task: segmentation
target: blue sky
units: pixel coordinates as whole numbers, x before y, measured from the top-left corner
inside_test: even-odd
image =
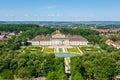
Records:
[[[0,20],[3,21],[37,21],[120,21],[120,0],[0,0]]]

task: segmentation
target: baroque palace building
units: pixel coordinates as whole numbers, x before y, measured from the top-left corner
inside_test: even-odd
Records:
[[[73,46],[77,46],[81,45],[85,46],[88,45],[88,42],[84,37],[76,35],[68,35],[60,34],[62,33],[58,30],[56,30],[53,35],[45,35],[47,36],[43,35],[39,35],[34,38],[29,42],[31,42],[33,46],[53,46],[51,45],[56,46],[71,46],[69,45]]]

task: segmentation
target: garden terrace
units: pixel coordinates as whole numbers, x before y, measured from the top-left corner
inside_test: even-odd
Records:
[[[63,52],[63,49],[61,48],[59,48],[59,52]]]
[[[100,48],[90,47],[80,47],[82,48],[78,48],[84,53],[102,53],[104,51]]]
[[[54,53],[54,48],[44,48],[43,52],[46,53]]]
[[[81,52],[77,49],[79,48],[67,48],[67,51],[70,53],[79,53]]]
[[[27,47],[23,48],[21,48],[21,49],[17,51],[19,52],[25,52],[36,53],[40,53],[42,49],[42,47]]]

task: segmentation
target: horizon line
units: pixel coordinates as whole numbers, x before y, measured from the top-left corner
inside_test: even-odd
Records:
[[[53,20],[22,20],[24,21],[20,20],[0,20],[0,22],[32,22],[30,21],[35,22],[99,22],[97,21],[105,22],[109,22],[107,21],[111,22],[115,21],[113,22],[120,22],[120,20],[88,20],[78,21],[72,20],[74,21],[70,21],[64,20],[66,21],[62,20],[55,20],[57,21]]]

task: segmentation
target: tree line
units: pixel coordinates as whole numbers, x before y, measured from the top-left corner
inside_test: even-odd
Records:
[[[120,74],[120,52],[115,52],[114,54],[102,53],[96,53],[98,54],[94,53],[84,54],[83,56],[79,56],[71,58],[71,68],[72,80],[112,80],[116,76]]]
[[[41,77],[39,76],[46,77],[47,80],[62,80],[60,79],[65,80],[67,80],[67,78],[64,72],[64,59],[62,58],[55,57],[54,54],[47,54],[39,53],[35,52],[37,53],[32,53],[29,51],[24,53],[15,51],[8,51],[10,52],[5,52],[4,54],[0,56],[0,79],[8,79],[12,80],[16,78],[21,78],[25,79],[30,78],[28,79],[34,78]]]

